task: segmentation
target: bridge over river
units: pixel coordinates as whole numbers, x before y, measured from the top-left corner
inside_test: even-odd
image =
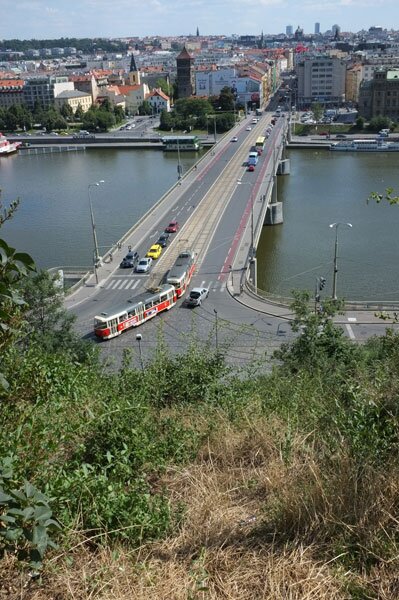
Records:
[[[247,171],[247,161],[250,148],[254,146],[257,138],[264,135],[272,120],[272,113],[264,113],[256,125],[251,124],[251,131],[247,131],[249,119],[239,124],[221,140],[179,181],[136,223],[126,233],[101,259],[99,268],[85,275],[85,286],[95,284],[111,273],[110,257],[118,261],[128,245],[134,247],[142,255],[153,241],[147,237],[150,230],[156,228],[160,231],[166,226],[165,215],[178,215],[181,227],[177,244],[167,249],[157,263],[151,274],[151,283],[155,284],[170,267],[182,245],[196,249],[199,264],[203,261],[210,242],[218,227],[226,229],[226,237],[231,243],[222,266],[221,278],[226,274],[228,265],[241,270],[244,284],[246,277],[256,285],[256,247],[265,223],[270,225],[282,223],[282,205],[276,201],[277,174],[289,172],[289,162],[284,156],[287,125],[285,117],[277,119],[253,173]],[[105,144],[101,138],[95,138],[95,146]],[[234,134],[238,141],[231,143]],[[135,143],[131,139],[130,146],[134,147]],[[140,148],[143,143],[136,140]]]

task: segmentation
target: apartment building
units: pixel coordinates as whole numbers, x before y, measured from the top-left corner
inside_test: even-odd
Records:
[[[375,72],[374,78],[370,81],[363,81],[359,91],[359,101],[358,103],[360,115],[368,119],[378,116],[385,116],[395,121],[399,121],[399,69],[387,69],[381,68]]]
[[[345,101],[346,63],[343,59],[321,55],[302,59],[296,65],[298,81],[298,94],[297,101],[299,106],[305,106],[310,105],[315,102],[321,102],[324,104],[339,104]]]

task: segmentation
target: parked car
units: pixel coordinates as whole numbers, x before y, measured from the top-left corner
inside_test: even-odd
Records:
[[[165,248],[168,244],[170,235],[167,233],[162,233],[156,243],[157,244],[158,244],[163,248]]]
[[[175,220],[174,220],[169,223],[165,230],[165,233],[175,233],[178,231],[179,227],[179,223]]]
[[[345,139],[347,136],[344,134],[337,134],[335,137],[338,139]]]
[[[120,264],[121,269],[122,268],[133,268],[135,267],[139,260],[139,256],[138,252],[134,251],[130,251],[122,260]]]
[[[208,297],[209,293],[209,289],[205,288],[193,288],[190,292],[187,298],[187,304],[190,306],[200,306],[203,300],[204,300]]]
[[[146,257],[148,257],[154,259],[158,259],[162,252],[162,246],[158,244],[153,244],[155,245],[152,245],[148,251],[147,250]]]
[[[148,257],[147,257],[140,259],[135,268],[136,273],[145,273],[149,271],[151,267],[152,263],[152,258]]]

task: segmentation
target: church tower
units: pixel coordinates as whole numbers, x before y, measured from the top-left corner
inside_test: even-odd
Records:
[[[131,58],[131,60],[129,74],[128,76],[130,85],[141,85],[140,72],[137,68],[134,55],[132,53]]]
[[[177,69],[177,86],[179,99],[190,97],[195,93],[195,80],[193,62],[195,61],[184,47],[181,53],[176,57]]]

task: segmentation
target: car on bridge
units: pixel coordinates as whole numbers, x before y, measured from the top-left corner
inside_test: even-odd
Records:
[[[134,268],[138,262],[139,260],[139,256],[138,252],[134,251],[129,251],[127,255],[123,258],[120,264],[121,269],[122,268]]]
[[[178,231],[179,227],[179,223],[175,220],[174,220],[169,223],[165,230],[165,233],[175,233]]]
[[[207,288],[193,288],[190,292],[186,302],[188,306],[200,306],[203,300],[204,300],[208,297],[209,293],[209,289]]]
[[[147,252],[146,255],[147,258],[156,259],[161,255],[162,251],[162,246],[158,244],[153,244]]]
[[[236,136],[234,136],[231,140],[231,142],[237,142],[238,141],[238,137]]]
[[[146,257],[141,259],[140,259],[135,268],[135,272],[138,273],[145,273],[149,272],[150,269],[153,261],[152,258]]]
[[[249,164],[247,170],[248,171],[252,172],[255,171],[255,165],[251,164]]]
[[[158,244],[163,248],[164,248],[168,245],[169,241],[170,234],[166,233],[162,233],[156,243],[157,244]]]
[[[251,126],[247,126],[246,129],[246,131],[251,131],[252,130]]]

